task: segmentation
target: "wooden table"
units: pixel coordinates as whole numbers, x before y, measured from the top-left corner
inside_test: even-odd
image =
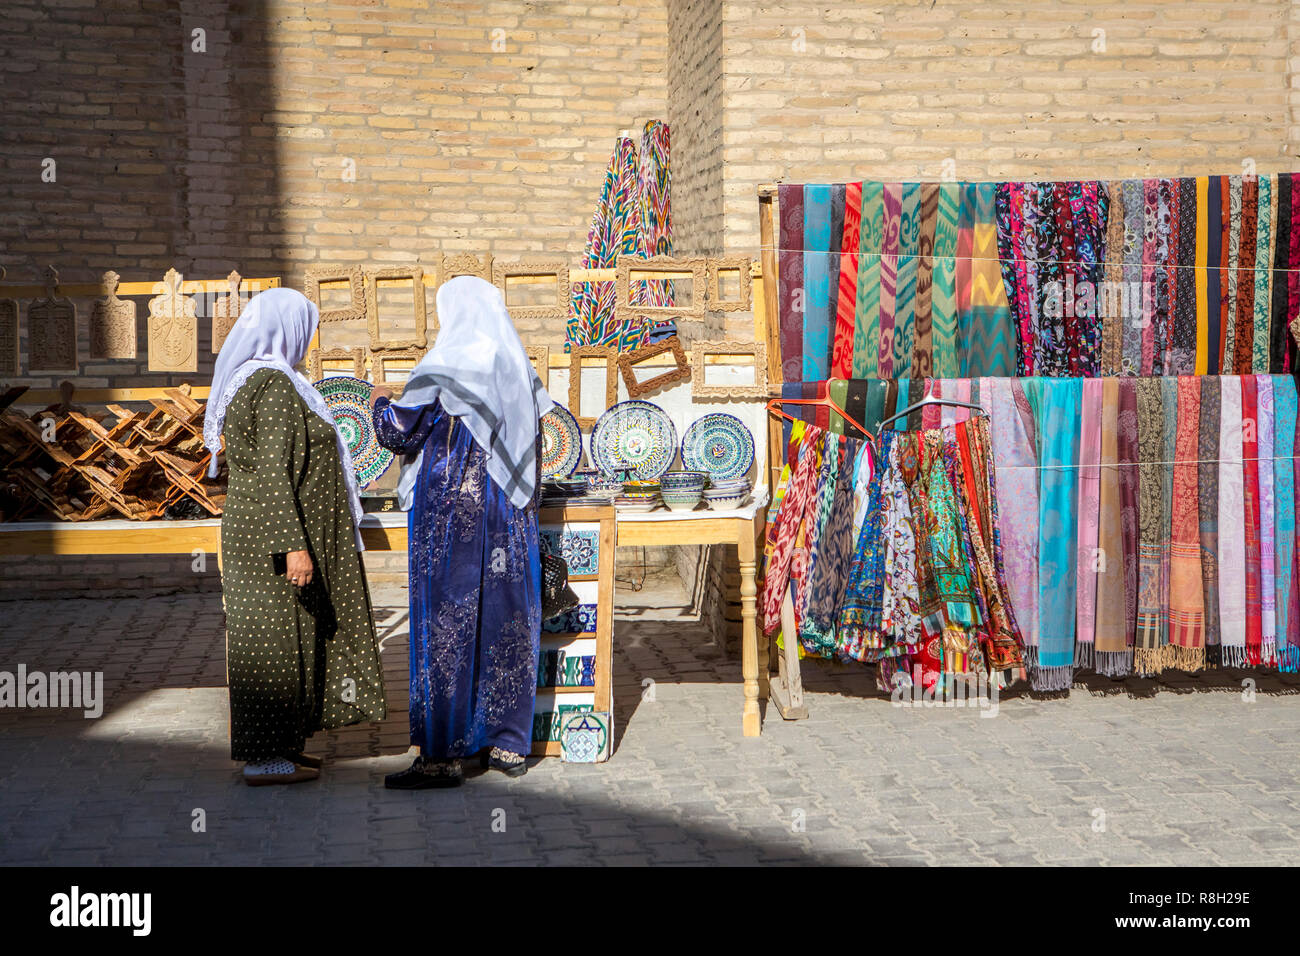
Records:
[[[742,621],[743,735],[751,738],[761,734],[760,700],[768,699],[768,643],[759,626],[757,610],[757,562],[762,550],[767,489],[760,486],[746,507],[728,511],[701,511],[682,514],[661,510],[647,514],[618,513],[616,525],[617,546],[673,546],[723,544],[734,545],[738,548]],[[85,555],[214,553],[220,558],[220,519],[183,520],[0,523],[0,555]],[[404,512],[368,513],[362,522],[362,537],[367,549],[375,551],[407,551],[407,516]]]

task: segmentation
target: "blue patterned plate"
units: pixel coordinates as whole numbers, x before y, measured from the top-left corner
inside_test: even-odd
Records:
[[[369,402],[373,387],[369,382],[351,377],[338,376],[323,379],[314,383],[314,387],[322,395],[351,454],[358,487],[363,489],[384,474],[394,459],[393,453],[380,445],[374,432],[372,413]]]
[[[744,424],[733,415],[722,413],[711,413],[700,418],[689,427],[683,439],[681,453],[683,462],[687,469],[707,472],[713,480],[738,478],[747,475],[754,461],[755,453],[753,436]]]
[[[557,403],[540,421],[542,436],[542,477],[567,476],[572,474],[580,461],[582,450],[581,434],[577,421],[567,408]]]
[[[641,400],[629,400],[614,405],[601,416],[591,433],[589,449],[592,461],[607,476],[628,479],[655,480],[669,470],[676,456],[677,436],[671,420],[657,405]]]

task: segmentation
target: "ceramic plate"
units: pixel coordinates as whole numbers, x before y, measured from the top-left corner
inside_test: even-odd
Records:
[[[688,469],[707,472],[713,480],[732,479],[747,475],[754,461],[754,439],[746,426],[735,416],[723,413],[711,413],[695,421],[686,432],[681,449],[683,463]]]
[[[590,436],[590,452],[593,463],[607,476],[628,479],[657,480],[671,467],[677,451],[677,435],[671,420],[657,405],[641,400],[629,400],[614,405],[601,416]]]
[[[369,402],[373,386],[366,381],[339,375],[316,382],[314,386],[324,399],[351,453],[358,486],[365,487],[384,474],[393,461],[393,453],[380,445],[374,432],[372,413]]]
[[[540,421],[542,433],[542,475],[547,478],[557,476],[566,477],[572,474],[580,461],[582,450],[581,434],[577,421],[567,408],[557,403]]]

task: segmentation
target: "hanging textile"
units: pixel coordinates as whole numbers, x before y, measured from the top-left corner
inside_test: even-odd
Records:
[[[640,230],[640,206],[637,190],[637,148],[632,138],[620,137],[615,144],[589,231],[581,266],[586,269],[611,268],[616,264],[619,254],[635,254],[624,246],[628,234],[635,236]],[[614,281],[574,283],[572,289],[572,306],[566,329],[566,348],[575,345],[617,345],[624,333],[613,324],[616,294]]]
[[[1104,379],[1087,379],[1082,384],[1082,404],[1080,422],[1080,467],[1078,478],[1077,598],[1075,667],[1093,667],[1096,625],[1098,561],[1103,553],[1099,552],[1102,436],[1101,430],[1104,399]]]
[[[1198,454],[1198,513],[1206,656],[1207,665],[1217,665],[1219,661],[1220,639],[1219,614],[1219,588],[1218,499],[1221,380],[1215,375],[1200,378],[1201,395]]]
[[[1243,394],[1240,377],[1223,375],[1220,379],[1221,418],[1220,423],[1218,501],[1219,539],[1219,604],[1221,653],[1223,666],[1242,667],[1245,661],[1246,635],[1246,554],[1244,533],[1237,532],[1245,526],[1243,445],[1242,424]]]
[[[956,182],[939,183],[932,250],[934,258],[933,265],[931,304],[931,340],[929,348],[931,359],[928,368],[919,374],[932,374],[940,379],[972,374],[960,369],[957,335],[957,269],[960,187]],[[989,374],[1009,374],[1009,371],[989,372]]]
[[[1115,378],[1102,379],[1102,396],[1100,420],[1096,432],[1100,440],[1098,506],[1099,514],[1107,517],[1098,524],[1098,551],[1095,556],[1096,607],[1094,649],[1091,663],[1099,674],[1110,677],[1122,677],[1131,672],[1132,652],[1129,636],[1132,605],[1128,580],[1129,564],[1126,558],[1124,507],[1121,491],[1120,414],[1121,381]],[[1079,664],[1088,666],[1085,652]]]
[[[673,251],[671,206],[670,143],[670,127],[659,120],[648,120],[643,128],[638,171],[639,221],[638,257],[671,256]],[[652,306],[672,306],[675,302],[672,280],[647,280],[636,284],[631,291],[631,303]],[[677,329],[673,320],[645,322],[630,332],[620,344],[620,350],[627,350],[674,335]]]
[[[1036,653],[1029,653],[1030,681],[1035,690],[1048,691],[1069,689],[1074,656],[1076,578],[1077,488],[1081,378],[1052,379],[1038,377],[1025,383],[1026,396],[1035,414],[1039,465],[1038,580],[1038,644]]]
[[[834,377],[846,379],[854,377],[853,365],[856,330],[856,313],[862,208],[862,183],[849,183],[845,190],[844,207],[835,327],[835,335],[832,359],[832,373]]]
[[[1300,641],[1292,631],[1300,632],[1297,619],[1291,613],[1292,584],[1296,551],[1296,529],[1294,503],[1296,494],[1294,461],[1297,420],[1297,393],[1294,377],[1278,375],[1272,378],[1274,409],[1274,460],[1273,493],[1276,504],[1274,519],[1274,538],[1276,545],[1275,595],[1277,660],[1279,669],[1290,672],[1296,669],[1296,649]]]
[[[1274,462],[1275,451],[1273,379],[1268,376],[1255,376],[1257,391],[1257,418],[1260,520],[1260,565],[1261,665],[1271,667],[1276,667],[1277,636],[1275,573],[1276,549],[1275,529]]]
[[[804,299],[803,278],[803,186],[782,184],[778,187],[779,217],[778,300],[783,379],[787,383],[803,380],[803,343],[802,304]]]
[[[1169,605],[1169,651],[1164,665],[1187,671],[1201,670],[1205,665],[1205,606],[1201,565],[1199,466],[1201,379],[1191,376],[1182,376],[1176,381],[1177,399],[1176,442],[1172,479]]]
[[[862,188],[857,291],[852,365],[854,378],[876,377],[879,368],[877,342],[880,332],[882,264],[884,245],[884,184],[879,182],[863,182]]]

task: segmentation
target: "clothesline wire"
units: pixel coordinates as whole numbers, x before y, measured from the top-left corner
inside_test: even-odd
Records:
[[[778,254],[787,253],[798,253],[805,256],[815,255],[868,258],[889,256],[899,259],[923,259],[933,261],[1019,263],[1043,265],[1102,267],[1118,266],[1130,269],[1151,269],[1158,272],[1173,269],[1204,270],[1215,269],[1227,272],[1267,272],[1300,273],[1300,267],[1294,268],[1255,265],[1251,266],[1229,266],[1204,264],[1150,263],[1103,260],[1095,261],[1013,257],[923,255],[919,253],[850,252],[829,250],[811,250],[765,246],[760,246],[760,251],[774,251]]]

